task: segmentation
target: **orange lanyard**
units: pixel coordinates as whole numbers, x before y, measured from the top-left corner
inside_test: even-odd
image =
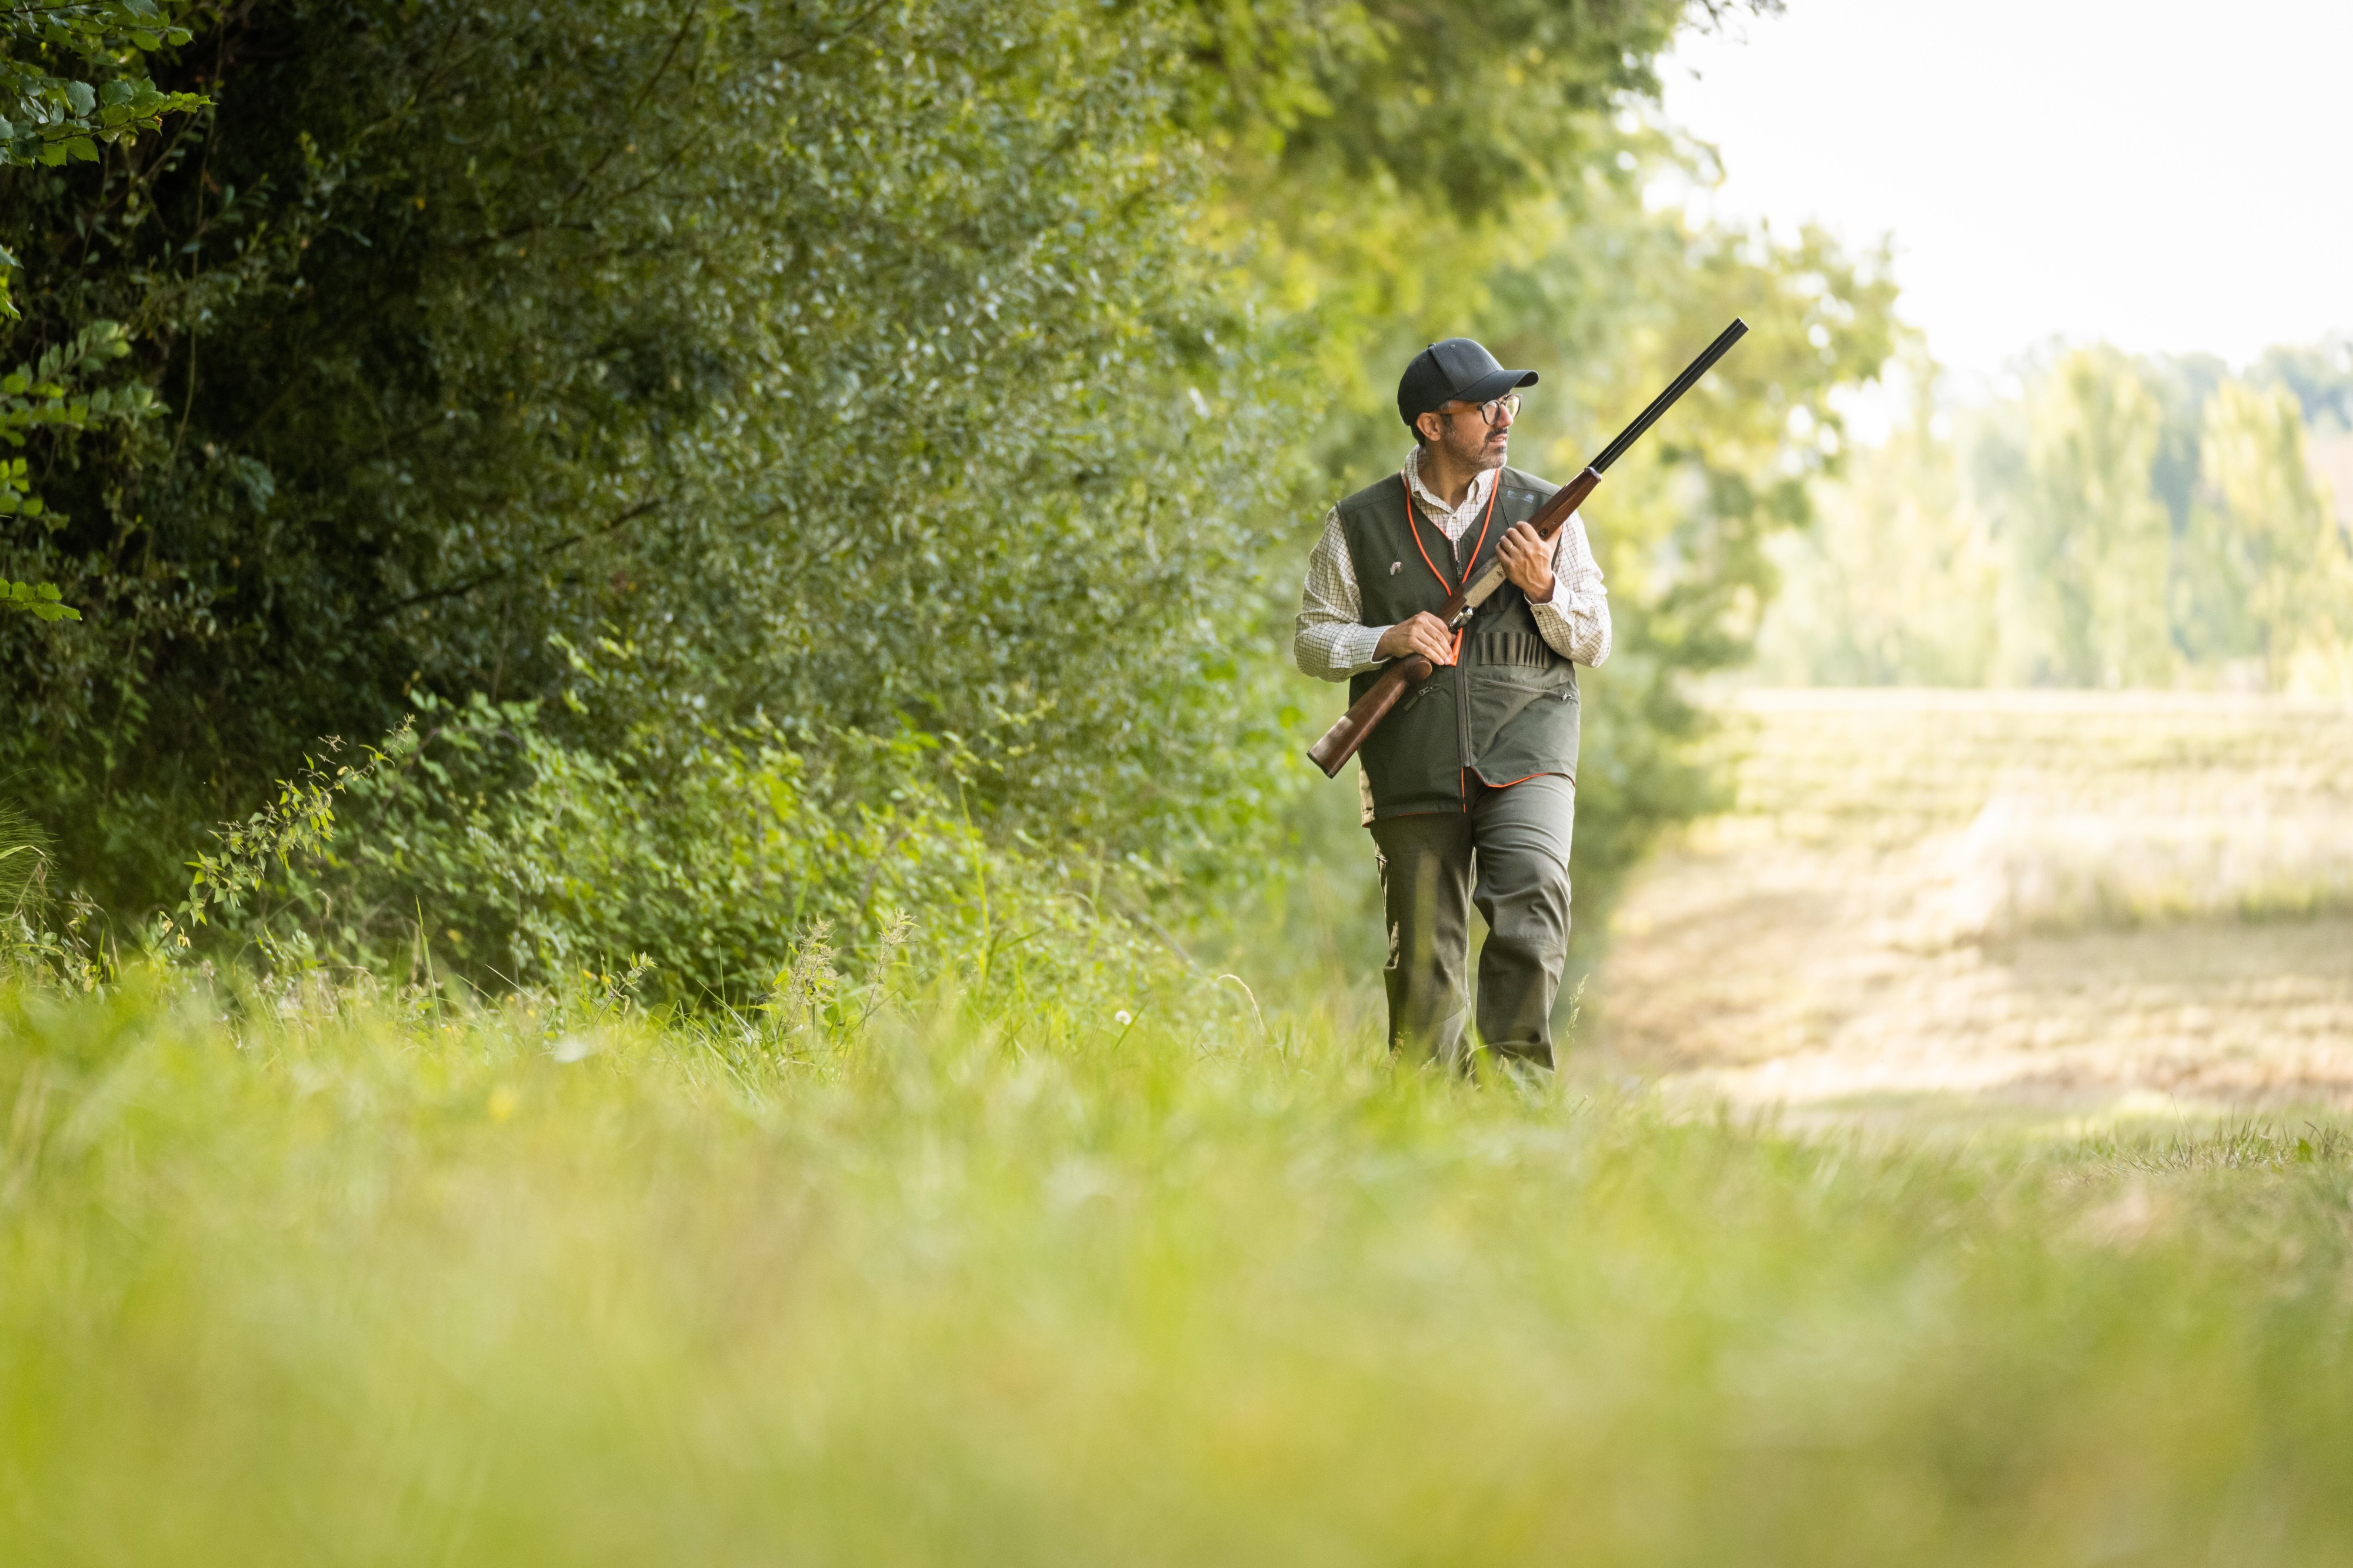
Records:
[[[1454,583],[1437,566],[1421,542],[1418,519],[1415,513],[1412,482],[1406,470],[1400,469],[1400,480],[1404,487],[1409,528],[1419,552],[1451,597],[1464,585]],[[1467,584],[1471,566],[1475,564],[1488,531],[1500,483],[1491,487],[1489,500],[1482,521],[1481,531],[1469,561],[1463,568],[1463,583]]]
[[[1411,478],[1408,470],[1400,468],[1400,480],[1404,488],[1409,531],[1426,564],[1451,597],[1468,583],[1471,571],[1477,562],[1490,526],[1497,493],[1500,489],[1500,474],[1491,487],[1489,501],[1482,516],[1480,533],[1468,562],[1462,566],[1463,583],[1458,585],[1438,568],[1422,542],[1415,506]],[[1465,629],[1458,628],[1455,632],[1453,648],[1454,661],[1459,663]]]

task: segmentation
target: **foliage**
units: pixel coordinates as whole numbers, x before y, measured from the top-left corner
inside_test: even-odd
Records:
[[[392,952],[396,913],[497,971],[626,961],[659,931],[665,983],[738,997],[790,939],[748,915],[698,914],[789,887],[857,952],[880,938],[862,861],[812,847],[896,819],[894,746],[957,759],[956,821],[1057,888],[1110,875],[1127,899],[1185,889],[1192,910],[1256,877],[1268,826],[1305,785],[1279,631],[1319,491],[1396,448],[1380,406],[1401,345],[1438,329],[1517,336],[1574,395],[1544,441],[1622,416],[1735,309],[1768,311],[1719,398],[1696,400],[1649,479],[1630,467],[1613,552],[1627,700],[1598,696],[1584,845],[1594,890],[1707,795],[1679,680],[1740,657],[1770,583],[1757,542],[1804,513],[1803,483],[1836,443],[1826,392],[1884,355],[1885,285],[1820,242],[1694,231],[1643,205],[1642,182],[1705,161],[1621,115],[1686,8],[1677,0],[1527,0],[1443,19],[1405,5],[794,5],[721,12],[572,0],[554,5],[272,2],[209,15],[164,85],[202,86],[218,106],[62,170],[0,172],[0,229],[37,280],[20,336],[55,346],[85,320],[122,321],[128,374],[171,413],[31,433],[52,526],[15,528],[0,562],[90,612],[77,636],[0,622],[0,661],[21,718],[0,759],[59,838],[67,878],[125,913],[173,904],[204,822],[238,818],[321,733],[382,734],[419,710],[446,731],[424,751],[457,782],[364,806],[384,855],[339,835],[333,893],[282,878],[267,919],[318,921],[316,955]],[[670,830],[726,814],[786,757],[828,791],[800,854],[723,829],[702,858]],[[566,868],[526,862],[560,838],[593,868],[643,866],[665,891],[640,903],[552,894]],[[571,647],[632,649],[593,702],[567,703]]]
[[[17,808],[0,801],[0,916],[13,924],[36,915],[44,898],[48,847],[45,836]]]
[[[2162,683],[2171,669],[2165,607],[2169,530],[2167,515],[2149,487],[2162,423],[2158,404],[2115,357],[2083,350],[2063,357],[2027,407],[2026,490],[1999,524],[2013,557],[2004,582],[2020,605],[2010,617],[2028,637],[2016,650],[2024,680],[2044,684],[2137,686]]]
[[[2268,686],[2284,689],[2301,654],[2326,657],[2337,647],[2353,644],[2353,562],[2307,459],[2303,419],[2296,399],[2281,390],[2263,393],[2236,381],[2225,383],[2207,405],[2201,447],[2209,479],[2184,544],[2192,567],[2184,574],[2202,602],[2200,621],[2210,656],[2252,655],[2260,659]]]
[[[1797,591],[1776,613],[1768,638],[1770,673],[1780,679],[1875,684],[2247,685],[2331,694],[2353,689],[2353,638],[2342,609],[2353,597],[2353,534],[2318,475],[2313,439],[2335,435],[2329,346],[2270,351],[2240,378],[2211,356],[2136,359],[2109,349],[2073,350],[2029,373],[2025,395],[1949,419],[1929,413],[1929,392],[1911,429],[1855,460],[1851,482],[1831,490],[1828,531],[1784,549]]]
[[[957,969],[985,993],[1000,954],[1020,949],[1023,982],[1049,983],[1144,940],[1151,922],[1124,915],[1103,859],[1076,866],[1029,844],[1007,850],[974,827],[967,804],[979,764],[962,744],[908,725],[892,738],[832,734],[813,753],[796,750],[773,724],[705,728],[692,738],[651,725],[603,752],[565,742],[531,702],[447,704],[420,691],[414,731],[406,724],[356,766],[310,767],[261,812],[217,830],[218,850],[197,855],[187,897],[157,932],[167,950],[187,949],[195,926],[215,922],[275,974],[369,973],[433,988],[556,987],[627,968],[650,1001],[743,1008],[801,985],[812,947],[873,963],[902,947],[933,967]],[[590,700],[624,684],[632,650],[612,645],[574,663]]]
[[[84,431],[110,418],[130,421],[150,416],[157,411],[151,388],[136,383],[79,390],[76,384],[131,352],[121,324],[101,319],[0,378],[0,441],[21,450],[33,430]],[[13,479],[0,489],[0,515],[40,519],[46,514],[42,501],[29,496],[22,458],[12,466]],[[68,520],[49,513],[51,526],[61,526]]]
[[[2340,331],[2307,346],[2279,345],[2266,351],[2251,369],[2249,379],[2256,387],[2282,387],[2295,395],[2307,425],[2318,433],[2342,435],[2353,430],[2353,337]]]
[[[307,756],[300,778],[280,782],[277,796],[239,822],[225,823],[217,833],[218,853],[200,852],[193,862],[188,896],[172,914],[158,918],[158,935],[183,949],[189,945],[188,928],[205,926],[215,913],[232,919],[243,913],[248,899],[269,889],[273,862],[280,873],[290,871],[295,858],[321,854],[334,837],[336,797],[363,785],[382,767],[414,747],[406,725],[388,738],[386,751],[365,747],[358,765],[339,764],[331,774],[325,765]],[[331,760],[344,748],[340,737],[328,737],[321,743]]]
[[[201,93],[160,91],[141,68],[141,56],[189,42],[193,35],[183,20],[192,7],[188,0],[10,0],[0,13],[0,164],[63,164],[69,158],[95,163],[101,144],[121,144],[160,126],[165,114],[196,110],[207,101]],[[49,73],[50,64],[74,72],[69,78]]]
[[[32,430],[83,431],[110,419],[129,423],[153,416],[157,410],[151,388],[137,383],[79,391],[75,384],[131,352],[120,323],[100,320],[0,379],[0,443],[21,449]],[[42,498],[33,494],[26,458],[0,458],[0,520],[13,517],[39,522],[50,531],[64,528],[70,519],[47,508]],[[0,576],[0,605],[47,621],[81,619],[79,610],[62,603],[62,592],[51,582],[11,582]]]
[[[30,584],[0,579],[0,606],[27,614],[45,621],[80,619],[79,611],[59,602],[62,595],[53,584]]]
[[[121,966],[91,928],[99,911],[85,899],[71,893],[60,899],[51,885],[55,847],[48,836],[13,804],[0,798],[0,985],[23,981],[53,994],[92,993]]]
[[[161,93],[142,69],[142,55],[191,40],[180,20],[191,0],[9,0],[0,10],[0,169],[97,160],[100,144],[126,146],[142,132],[159,128],[165,114],[197,110],[210,101],[198,92]],[[152,401],[146,387],[135,384],[69,398],[66,374],[91,370],[128,352],[118,323],[98,320],[0,381],[0,440],[21,448],[27,427],[85,428],[92,416],[135,418],[147,412]],[[52,583],[16,584],[0,575],[0,604],[47,621],[80,618]],[[42,500],[31,494],[25,459],[0,460],[0,517],[42,518]],[[21,319],[10,286],[18,259],[0,241],[0,323]],[[50,74],[51,65],[70,69],[70,77]]]
[[[902,963],[868,1024],[783,1012],[667,1027],[595,984],[479,1011],[343,990],[123,990],[79,1005],[19,991],[0,1001],[0,1239],[1,1531],[43,1561],[834,1562],[1986,1563],[2093,1556],[2124,1540],[2148,1561],[2211,1561],[2221,1541],[2290,1563],[2341,1560],[2353,1533],[2345,1468],[2348,1144],[2337,1124],[2106,1126],[2081,1146],[1991,1133],[1926,1145],[1833,1130],[1810,1137],[1389,1071],[1373,1050],[1300,1028],[1131,1011],[1135,996],[1076,991],[960,1013]]]
[[[2001,564],[1983,519],[1964,496],[1957,453],[1934,406],[1934,368],[1915,353],[1906,363],[1912,416],[1879,447],[1852,458],[1838,480],[1820,487],[1814,526],[1782,535],[1768,549],[1784,584],[1760,631],[1759,668],[1766,679],[1787,684],[1978,686],[1989,680],[2000,647],[1994,605]]]
[[[1260,205],[1322,190],[1312,214],[1280,219],[1291,246],[1320,250],[1366,217],[1327,200],[1337,190],[1370,195],[1378,206],[1405,205],[1430,216],[1474,225],[1497,219],[1530,198],[1574,187],[1609,141],[1607,117],[1627,102],[1656,94],[1652,60],[1692,12],[1713,20],[1736,7],[1723,0],[1512,0],[1442,12],[1405,0],[1286,0],[1247,6],[1197,0],[1191,52],[1202,66],[1194,111],[1208,125],[1229,135],[1243,158],[1236,196]],[[1778,0],[1736,8],[1778,11]]]
[[[72,528],[54,536],[58,579],[104,623],[87,648],[26,645],[19,691],[41,735],[85,740],[15,760],[42,774],[42,808],[93,847],[111,822],[226,816],[317,732],[388,730],[414,689],[453,701],[548,697],[565,670],[548,638],[614,636],[643,648],[640,686],[606,706],[624,731],[645,714],[890,734],[907,718],[974,751],[976,807],[1009,825],[1178,851],[1249,804],[1278,732],[1229,722],[1250,712],[1242,513],[1270,460],[1249,344],[1201,277],[1182,226],[1198,162],[1167,128],[1154,13],[1105,31],[1084,6],[779,7],[705,21],[585,1],[573,8],[376,10],[288,5],[225,17],[245,74],[224,78],[206,138],[28,189],[33,226],[94,207],[125,266],[74,280],[60,310],[110,302],[136,322],[147,373],[185,405],[101,459],[84,439]],[[169,868],[83,856],[74,871],[122,902],[154,896]]]

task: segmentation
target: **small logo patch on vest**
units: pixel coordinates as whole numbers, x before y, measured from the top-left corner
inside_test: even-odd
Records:
[[[1398,574],[1402,570],[1402,561],[1394,561],[1388,570],[1391,575]]]

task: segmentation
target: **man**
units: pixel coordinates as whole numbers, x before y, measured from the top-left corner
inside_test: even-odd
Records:
[[[1398,407],[1416,443],[1399,472],[1337,503],[1309,561],[1293,654],[1303,673],[1350,684],[1352,701],[1391,659],[1419,653],[1441,668],[1407,694],[1359,752],[1364,817],[1377,846],[1389,946],[1386,973],[1392,1050],[1461,1066],[1473,1047],[1549,1068],[1553,1061],[1551,1014],[1564,964],[1570,916],[1569,865],[1579,723],[1576,663],[1601,664],[1612,636],[1606,591],[1580,518],[1573,514],[1548,546],[1525,522],[1558,488],[1504,464],[1521,388],[1537,383],[1536,372],[1504,369],[1479,342],[1459,337],[1426,347],[1404,371]],[[1509,577],[1458,637],[1433,612],[1494,558]],[[1475,1042],[1467,1038],[1468,908],[1475,904],[1490,931],[1479,964]]]

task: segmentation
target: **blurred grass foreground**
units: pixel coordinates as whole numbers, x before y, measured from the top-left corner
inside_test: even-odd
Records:
[[[662,1025],[610,1005],[522,999],[470,1013],[214,992],[181,982],[127,984],[96,999],[18,990],[0,1004],[0,1537],[15,1563],[2340,1563],[2353,1548],[2353,1405],[2345,1401],[2353,1147],[2333,1131],[2254,1128],[2122,1142],[1898,1148],[1850,1134],[1810,1141],[1501,1081],[1481,1087],[1395,1072],[1367,1047],[1293,1027],[1271,1038],[903,994],[858,1022]]]

